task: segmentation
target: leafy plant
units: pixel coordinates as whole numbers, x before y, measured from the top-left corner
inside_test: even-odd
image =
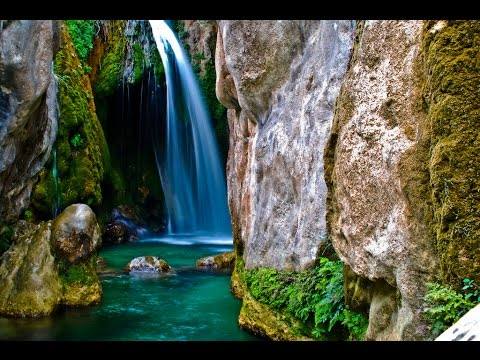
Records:
[[[84,143],[84,141],[81,135],[77,133],[70,139],[70,144],[71,144],[73,148],[77,149],[83,147]]]
[[[86,61],[90,52],[93,47],[93,41],[95,33],[95,20],[67,20],[65,21],[70,35],[75,48],[79,56],[82,61]]]
[[[427,283],[427,292],[425,298],[428,306],[425,310],[425,315],[431,326],[432,335],[436,337],[457,321],[480,301],[480,287],[472,280],[467,278],[463,280],[463,286],[459,293],[450,287],[437,283]]]
[[[83,67],[85,75],[86,74],[87,74],[91,73],[92,69],[92,67],[88,65],[84,65]]]
[[[344,305],[343,282],[343,264],[339,261],[333,261],[327,258],[320,258],[318,265],[312,269],[306,270],[301,272],[283,271],[267,268],[262,268],[245,271],[244,279],[251,294],[255,299],[279,311],[284,311],[310,327],[312,336],[319,339],[325,339],[338,337],[353,340],[359,340],[363,338],[368,322],[365,315],[351,311]]]

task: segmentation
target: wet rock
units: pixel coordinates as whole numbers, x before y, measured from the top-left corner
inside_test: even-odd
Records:
[[[127,205],[120,205],[112,210],[111,219],[106,225],[103,237],[106,244],[119,244],[127,242],[135,242],[143,234],[147,232],[146,228],[144,227],[145,223],[133,208]]]
[[[228,252],[213,256],[209,256],[199,259],[196,263],[196,267],[200,269],[205,270],[225,271],[232,272],[235,264],[235,252]]]
[[[103,236],[103,242],[107,244],[120,244],[126,242],[130,240],[136,239],[137,238],[131,235],[133,234],[129,234],[129,231],[125,224],[120,222],[114,221],[106,224],[105,229]]]
[[[67,207],[54,221],[52,227],[52,239],[55,250],[61,257],[68,260],[71,264],[87,258],[101,245],[100,230],[95,214],[89,206],[84,204],[74,204]]]
[[[125,271],[132,273],[168,273],[172,272],[172,269],[165,260],[152,256],[144,256],[135,258],[129,262],[125,268]]]

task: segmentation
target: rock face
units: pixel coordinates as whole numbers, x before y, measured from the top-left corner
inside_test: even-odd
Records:
[[[127,264],[125,270],[131,273],[167,273],[172,271],[172,268],[168,265],[166,261],[157,257],[151,256],[144,256],[135,258]]]
[[[201,53],[202,55],[200,59],[198,59],[199,71],[200,76],[205,75],[207,64],[215,58],[215,53],[217,26],[216,22],[211,20],[178,20],[181,24],[180,26],[184,29],[183,32],[182,42],[193,58],[197,54]]]
[[[332,139],[329,148],[333,168],[331,180],[332,190],[331,212],[329,217],[333,245],[343,261],[349,265],[354,273],[376,282],[370,297],[370,323],[366,338],[389,340],[421,338],[427,332],[421,320],[421,305],[429,273],[436,267],[434,250],[427,230],[423,224],[426,220],[417,216],[404,189],[407,185],[405,164],[401,161],[416,147],[421,124],[426,120],[420,105],[419,73],[416,64],[421,47],[423,21],[368,21],[359,31],[360,39],[338,100]]]
[[[48,315],[53,312],[62,297],[61,284],[50,243],[51,222],[36,225],[21,223],[17,226],[14,244],[0,258],[0,314],[5,316],[34,317]]]
[[[228,252],[213,256],[209,256],[199,259],[196,263],[196,267],[201,269],[208,270],[222,270],[233,271],[234,266],[235,262],[235,252]]]
[[[63,258],[67,259],[71,264],[87,258],[101,245],[100,230],[95,214],[89,206],[84,204],[74,204],[67,207],[55,220],[52,227],[52,232],[53,242],[55,249]]]
[[[429,328],[422,315],[426,281],[438,280],[456,287],[464,277],[478,280],[480,257],[478,212],[480,201],[479,164],[474,154],[478,152],[478,61],[480,29],[477,21],[361,21],[356,23],[327,21],[220,21],[216,48],[217,98],[229,108],[230,146],[227,170],[230,208],[232,217],[236,253],[244,258],[246,268],[261,266],[298,270],[309,266],[321,251],[327,235],[345,266],[345,298],[350,308],[370,312],[366,339],[389,340],[413,340],[429,338]],[[241,282],[234,270],[231,289],[244,298],[249,295],[241,290]]]
[[[349,60],[354,38],[354,23],[350,21],[220,21],[216,52],[217,96],[228,109],[230,145],[227,169],[230,208],[232,217],[235,245],[238,252],[243,253],[246,267],[267,266],[279,269],[303,269],[313,263],[319,250],[326,241],[326,186],[323,174],[323,151],[330,132],[334,104]]]
[[[31,191],[37,175],[49,157],[52,145],[57,134],[57,118],[56,83],[53,78],[52,63],[56,47],[56,21],[46,21],[22,20],[9,22],[6,28],[0,30],[0,218],[5,221],[13,222],[29,204]]]
[[[412,340],[429,338],[429,329],[422,316],[426,282],[437,277],[446,280],[478,276],[478,222],[473,214],[478,207],[477,194],[470,189],[478,187],[478,177],[464,175],[478,171],[473,153],[478,147],[478,136],[474,134],[474,93],[479,84],[478,71],[473,64],[479,53],[471,47],[478,42],[480,31],[476,22],[368,21],[357,29],[358,42],[337,103],[332,133],[326,156],[326,173],[331,195],[327,220],[335,250],[356,276],[346,277],[347,300],[353,305],[370,304],[367,339],[388,340]],[[468,228],[469,235],[460,230]]]

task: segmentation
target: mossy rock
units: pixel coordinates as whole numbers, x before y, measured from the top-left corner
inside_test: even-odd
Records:
[[[249,292],[245,280],[245,271],[243,258],[237,255],[231,279],[231,292],[238,298],[242,299],[242,306],[240,312],[238,321],[240,326],[250,332],[258,336],[265,337],[274,340],[314,340],[304,335],[306,331],[304,324],[285,313],[279,312],[264,304],[256,300]]]
[[[196,267],[200,269],[206,270],[225,271],[232,272],[234,268],[235,262],[235,252],[231,251],[233,252],[228,252],[220,254],[213,256],[209,256],[196,260]]]
[[[51,222],[36,225],[20,221],[17,226],[14,243],[3,255],[0,259],[0,314],[4,316],[21,317],[37,317],[50,315],[57,307],[61,294],[61,283],[58,275],[57,268],[50,244]]]
[[[470,278],[480,282],[480,163],[477,158],[480,147],[480,139],[478,128],[480,121],[480,113],[478,102],[480,83],[480,23],[476,21],[428,21],[424,31],[422,51],[424,55],[426,80],[424,87],[425,106],[430,137],[428,170],[430,179],[430,195],[433,206],[433,222],[432,227],[440,260],[442,281],[457,287],[463,278]]]
[[[314,340],[301,334],[304,330],[304,325],[299,321],[292,318],[287,315],[276,311],[254,299],[248,291],[244,293],[242,305],[238,321],[240,326],[258,336],[266,337],[273,340],[289,341],[294,340]]]
[[[75,265],[71,265],[62,261],[60,265],[60,276],[62,287],[62,293],[61,304],[76,307],[97,304],[101,301],[102,293],[102,287],[96,271],[96,257],[92,256],[89,260]]]
[[[54,203],[59,199],[62,207],[78,202],[86,203],[91,206],[98,206],[102,200],[102,193],[101,184],[104,177],[105,169],[110,161],[108,149],[102,127],[97,117],[90,81],[85,73],[66,26],[62,24],[60,33],[61,47],[55,56],[54,71],[58,80],[58,100],[60,112],[57,138],[55,143],[57,164],[57,172],[56,177],[53,170],[55,164],[52,155],[44,170],[40,174],[40,178],[32,193],[32,207],[45,218],[50,217]]]

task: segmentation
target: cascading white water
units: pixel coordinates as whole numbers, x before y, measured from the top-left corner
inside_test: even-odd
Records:
[[[150,20],[153,35],[165,69],[167,93],[166,137],[165,149],[154,148],[158,170],[165,196],[168,226],[168,233],[172,235],[186,234],[213,237],[231,238],[231,223],[228,209],[225,178],[221,168],[219,153],[211,124],[211,120],[194,73],[187,57],[175,35],[166,22],[162,20]]]

